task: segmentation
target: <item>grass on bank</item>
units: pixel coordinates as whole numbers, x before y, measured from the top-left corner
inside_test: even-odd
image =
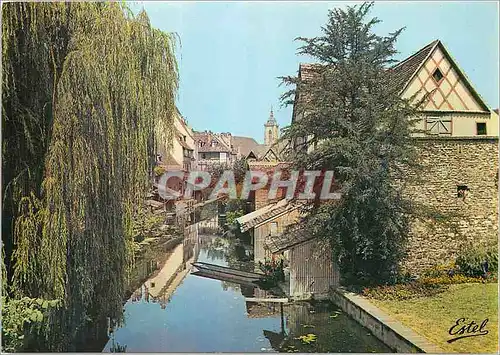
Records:
[[[402,300],[386,300],[370,299],[374,304],[442,349],[447,352],[464,353],[498,353],[498,283],[474,283],[472,284],[460,284],[452,285],[445,291],[431,297],[424,297]],[[468,323],[472,320],[480,324],[485,318],[489,319],[485,329],[489,331],[488,335],[463,338],[451,343],[446,342],[453,337],[448,332],[459,318],[466,318]]]

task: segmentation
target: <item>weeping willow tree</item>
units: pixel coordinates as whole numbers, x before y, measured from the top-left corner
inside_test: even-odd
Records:
[[[174,37],[151,27],[147,15],[143,12],[135,16],[126,6],[115,3],[5,3],[2,7],[3,24],[2,29],[3,74],[2,89],[2,166],[2,193],[3,197],[2,234],[8,283],[3,291],[11,301],[27,298],[61,301],[62,307],[48,314],[43,332],[45,341],[37,340],[35,345],[50,350],[75,350],[75,339],[89,323],[120,317],[125,282],[132,257],[131,223],[138,204],[149,187],[156,142],[159,138],[166,144],[171,141],[178,79]]]

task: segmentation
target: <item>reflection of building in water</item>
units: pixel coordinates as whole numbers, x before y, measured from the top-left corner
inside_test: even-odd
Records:
[[[248,318],[263,318],[271,316],[279,316],[281,311],[280,310],[282,304],[274,302],[260,302],[246,301],[246,307]],[[244,296],[248,298],[263,299],[272,298],[277,296],[273,292],[264,290],[256,287],[251,290],[248,288],[242,288],[241,291]]]
[[[159,272],[150,277],[141,287],[132,294],[131,301],[136,302],[140,301],[156,303],[160,304],[161,309],[165,309],[170,300],[173,293],[177,287],[184,279],[189,272],[192,264],[198,256],[200,249],[200,239],[197,225],[189,225],[184,230],[184,238],[181,244],[177,245],[171,252]]]
[[[187,226],[184,230],[183,250],[184,254],[183,255],[183,262],[186,263],[190,261],[190,259],[197,259],[200,249],[199,244],[198,224],[192,224],[194,225]]]
[[[217,213],[216,215],[210,218],[201,221],[197,223],[199,227],[199,232],[203,234],[214,234],[218,232],[219,232],[219,221]]]
[[[246,304],[247,318],[264,318],[274,316],[280,316],[280,305],[277,303],[265,303],[251,302],[247,301]]]
[[[134,302],[136,302],[141,301],[143,293],[142,291],[143,287],[144,286],[142,286],[135,291],[134,291],[131,297],[131,301]]]
[[[287,327],[290,334],[297,334],[303,330],[303,324],[309,325],[310,311],[314,308],[305,302],[301,302],[297,304],[288,304],[285,311],[287,323]]]

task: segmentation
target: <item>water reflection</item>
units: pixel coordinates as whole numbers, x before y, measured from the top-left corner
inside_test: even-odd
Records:
[[[247,271],[254,271],[251,249],[236,240],[208,235],[199,235],[195,225],[182,246],[182,255],[176,276],[168,278],[169,273],[162,269],[135,291],[124,307],[124,323],[114,330],[103,351],[158,352],[305,352],[389,352],[387,348],[363,328],[328,303],[313,304],[305,303],[296,304],[260,303],[249,301],[245,299],[267,297],[267,292],[256,287],[201,277],[190,274],[190,265],[194,260],[232,267]],[[308,334],[314,334],[316,339],[308,344],[304,341]],[[163,270],[165,278],[159,277]]]

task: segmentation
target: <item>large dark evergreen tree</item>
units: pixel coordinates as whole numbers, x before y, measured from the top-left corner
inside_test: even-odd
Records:
[[[398,263],[404,255],[406,238],[409,228],[408,218],[412,208],[402,194],[404,182],[402,178],[415,161],[415,151],[410,135],[417,114],[416,107],[400,97],[399,88],[392,84],[390,67],[396,54],[395,43],[402,29],[385,36],[379,36],[374,33],[374,26],[381,21],[367,18],[372,4],[330,10],[328,22],[322,29],[322,36],[311,38],[297,38],[304,43],[299,49],[299,54],[311,56],[316,63],[303,67],[299,77],[283,77],[283,82],[288,85],[295,85],[295,89],[286,92],[282,98],[283,104],[294,104],[294,121],[285,130],[283,138],[294,142],[295,149],[289,153],[297,167],[313,170],[323,169],[333,170],[342,196],[341,200],[309,205],[310,211],[302,226],[306,232],[329,239],[335,258],[338,262],[345,282],[351,284],[363,284],[392,281],[398,272]]]

